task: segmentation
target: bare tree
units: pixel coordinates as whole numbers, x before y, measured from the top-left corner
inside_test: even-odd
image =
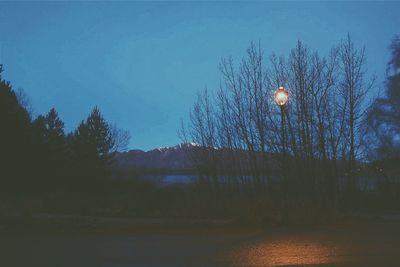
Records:
[[[190,117],[188,138],[208,148],[218,146],[220,151],[208,150],[200,157],[212,165],[206,164],[214,173],[221,174],[229,173],[230,184],[237,184],[250,187],[252,192],[266,192],[258,189],[271,188],[269,181],[283,182],[272,178],[278,177],[277,158],[285,158],[283,163],[289,179],[289,188],[291,195],[292,208],[301,207],[336,207],[341,180],[345,173],[344,166],[347,165],[348,187],[353,193],[357,187],[355,170],[361,151],[362,121],[368,106],[364,100],[374,83],[374,79],[367,81],[366,77],[364,49],[356,49],[349,36],[338,46],[334,46],[327,56],[322,56],[316,51],[312,51],[300,41],[291,51],[287,59],[273,55],[267,63],[264,59],[264,54],[259,45],[251,43],[245,56],[236,67],[231,57],[223,59],[219,67],[221,74],[221,85],[215,96],[211,97],[207,91],[199,95]],[[286,87],[290,95],[281,124],[280,113],[272,99],[273,93],[280,86]]]
[[[113,143],[112,151],[117,152],[127,151],[128,147],[130,140],[131,136],[129,132],[129,131],[122,129],[118,128],[115,124],[111,124],[113,125],[110,125],[110,131],[114,142]]]
[[[348,140],[349,150],[345,152],[348,156],[348,189],[353,192],[357,190],[356,163],[356,159],[360,142],[360,124],[367,111],[367,107],[365,105],[365,98],[367,94],[374,85],[374,78],[369,81],[365,81],[366,71],[365,66],[366,62],[365,53],[365,48],[357,49],[355,46],[349,34],[344,42],[342,41],[339,52],[340,54],[341,81],[341,89],[342,97],[346,99],[347,104],[346,113],[346,121],[348,124]]]
[[[32,116],[33,110],[29,96],[28,96],[23,88],[18,88],[15,93],[18,101],[21,106]]]

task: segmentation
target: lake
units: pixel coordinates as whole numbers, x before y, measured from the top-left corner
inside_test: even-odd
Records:
[[[153,181],[162,185],[182,185],[189,184],[193,182],[197,179],[197,176],[193,175],[145,175],[140,178],[145,179],[143,180]]]

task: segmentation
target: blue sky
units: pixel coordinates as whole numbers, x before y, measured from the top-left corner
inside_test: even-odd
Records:
[[[379,87],[383,80],[386,64],[389,59],[388,45],[395,34],[400,34],[400,2],[296,2],[40,2],[0,2],[0,60],[5,66],[4,78],[11,81],[15,88],[23,88],[30,97],[36,115],[46,112],[54,106],[66,124],[67,131],[73,130],[96,104],[109,122],[115,123],[121,128],[129,130],[132,136],[130,148],[150,149],[161,146],[170,146],[180,143],[176,133],[181,118],[186,119],[195,99],[196,91],[207,87],[211,90],[218,88],[220,76],[217,67],[222,57],[231,56],[238,59],[243,56],[246,48],[252,40],[260,41],[265,54],[275,53],[287,55],[298,39],[324,54],[349,32],[357,44],[366,46],[369,73],[377,74]]]

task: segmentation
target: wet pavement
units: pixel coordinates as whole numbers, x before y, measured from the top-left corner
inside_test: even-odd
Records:
[[[41,237],[37,236],[8,238],[0,238],[0,266],[83,266],[87,267],[94,266],[120,267],[124,266],[139,267],[202,266],[206,267],[217,266],[250,266],[254,267],[269,266],[400,266],[400,223],[353,223],[347,224],[325,226],[288,228],[276,227],[261,230],[236,228],[228,229],[196,229],[158,231],[142,233],[133,233],[98,236],[56,236]]]
[[[367,224],[350,224],[320,227],[305,229],[282,229],[269,233],[255,241],[247,243],[228,253],[227,259],[231,266],[252,266],[256,267],[267,266],[400,266],[400,233],[399,224],[381,223]]]

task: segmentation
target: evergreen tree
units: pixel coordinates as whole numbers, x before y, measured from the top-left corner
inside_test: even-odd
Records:
[[[35,147],[35,156],[36,165],[35,163],[38,178],[38,182],[41,182],[41,188],[48,189],[54,189],[63,185],[64,185],[64,180],[66,173],[66,167],[68,158],[66,137],[64,131],[64,123],[59,117],[55,109],[54,108],[50,110],[46,116],[41,115],[37,117],[33,123],[33,140]]]
[[[28,176],[31,168],[30,159],[31,146],[30,139],[30,115],[25,108],[21,106],[15,93],[10,83],[2,79],[1,75],[3,71],[2,65],[0,65],[0,121],[1,125],[0,138],[0,184],[1,190],[18,190],[16,191],[26,190],[30,188]]]
[[[103,117],[96,106],[85,121],[82,121],[74,133],[71,137],[72,147],[74,157],[75,167],[79,172],[77,176],[84,180],[80,181],[87,186],[93,186],[103,178],[107,177],[108,167],[111,159],[113,155],[112,150],[114,143],[112,132],[110,126]]]

